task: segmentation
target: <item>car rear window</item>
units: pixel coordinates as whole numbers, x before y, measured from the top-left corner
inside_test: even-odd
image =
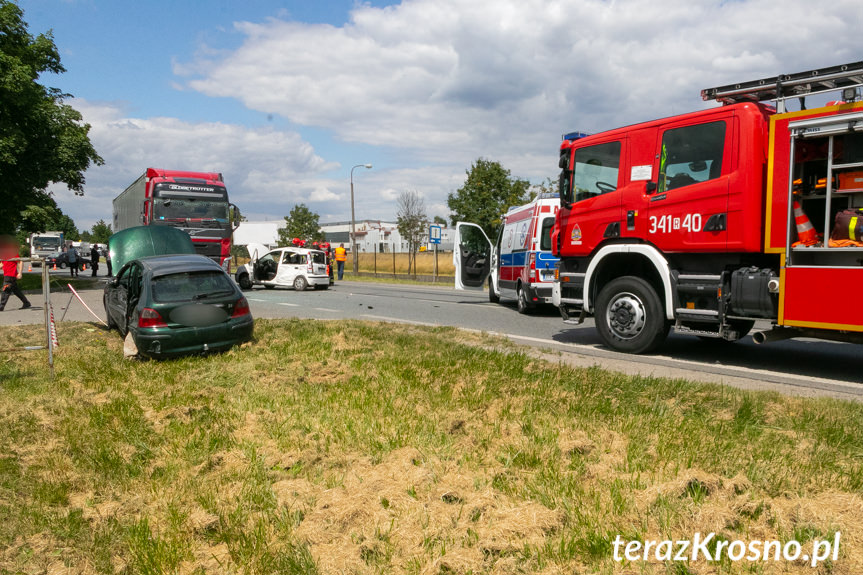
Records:
[[[220,271],[203,271],[201,272],[185,272],[165,275],[154,277],[151,284],[153,301],[164,303],[202,300],[207,298],[228,295],[235,291],[231,281],[225,273]]]
[[[326,254],[323,252],[317,251],[315,252],[310,252],[312,259],[313,263],[320,264],[326,264]]]

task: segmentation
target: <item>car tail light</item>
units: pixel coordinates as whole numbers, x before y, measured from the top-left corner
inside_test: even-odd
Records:
[[[138,328],[168,327],[167,325],[159,313],[155,310],[151,308],[144,308],[141,313],[138,320]]]
[[[239,300],[238,300],[234,307],[234,310],[231,316],[233,318],[241,317],[250,313],[250,310],[247,298],[243,297]]]
[[[536,271],[535,267],[536,255],[535,253],[531,253],[529,257],[529,261],[528,266],[529,264],[528,275],[530,280],[536,280]]]

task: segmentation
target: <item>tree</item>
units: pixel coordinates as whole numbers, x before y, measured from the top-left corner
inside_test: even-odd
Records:
[[[416,255],[419,245],[426,236],[427,224],[427,217],[425,213],[424,199],[417,191],[405,191],[400,194],[397,200],[397,227],[402,238],[407,240],[409,251],[408,270],[414,265],[414,274],[416,274]]]
[[[441,216],[437,215],[433,217],[433,222],[438,225],[445,227],[447,226],[447,222],[445,218]]]
[[[93,225],[90,236],[91,236],[90,242],[95,243],[106,244],[112,233],[111,226],[102,219],[100,219],[97,223]]]
[[[280,246],[289,246],[294,238],[305,239],[315,241],[320,241],[324,239],[324,235],[320,228],[319,219],[319,215],[311,211],[305,204],[301,203],[294,206],[290,212],[289,216],[284,217],[286,224],[284,228],[280,228],[278,241]]]
[[[559,176],[553,178],[547,177],[544,182],[534,187],[534,188],[531,192],[531,196],[534,196],[538,194],[551,195],[559,194]]]
[[[41,204],[37,205],[28,205],[23,208],[18,215],[18,227],[16,237],[21,245],[26,244],[31,233],[36,233],[48,231],[63,231],[66,240],[75,241],[79,240],[79,233],[73,220],[58,207],[54,199],[44,192],[38,192],[36,196]]]
[[[92,164],[104,164],[87,137],[91,126],[82,122],[81,114],[63,101],[70,95],[37,83],[41,74],[58,74],[64,72],[51,32],[34,37],[29,33],[20,8],[10,0],[0,0],[0,180],[3,184],[0,188],[0,232],[18,230],[23,211],[29,206],[41,205],[49,184],[63,182],[78,195],[83,195],[84,171]]]
[[[479,225],[492,240],[496,238],[503,215],[509,207],[526,203],[529,198],[529,181],[511,177],[510,171],[503,168],[500,163],[479,158],[466,173],[467,178],[463,186],[454,193],[448,194],[447,204],[451,212],[452,225],[459,221],[468,221]]]

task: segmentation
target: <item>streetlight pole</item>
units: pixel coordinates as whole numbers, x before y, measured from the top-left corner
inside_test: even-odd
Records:
[[[351,206],[351,245],[353,265],[353,273],[358,274],[358,254],[357,245],[355,239],[355,218],[354,197],[353,174],[353,170],[358,167],[363,167],[367,169],[371,169],[373,164],[359,164],[352,167],[350,173]]]

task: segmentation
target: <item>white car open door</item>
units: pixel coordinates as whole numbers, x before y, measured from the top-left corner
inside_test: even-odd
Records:
[[[247,243],[247,249],[249,253],[250,260],[250,264],[254,264],[258,259],[262,257],[269,252],[268,248],[261,244],[257,243]]]
[[[493,245],[481,227],[473,223],[459,222],[456,224],[453,257],[453,261],[455,268],[455,289],[460,290],[483,290],[492,269],[492,261]]]

